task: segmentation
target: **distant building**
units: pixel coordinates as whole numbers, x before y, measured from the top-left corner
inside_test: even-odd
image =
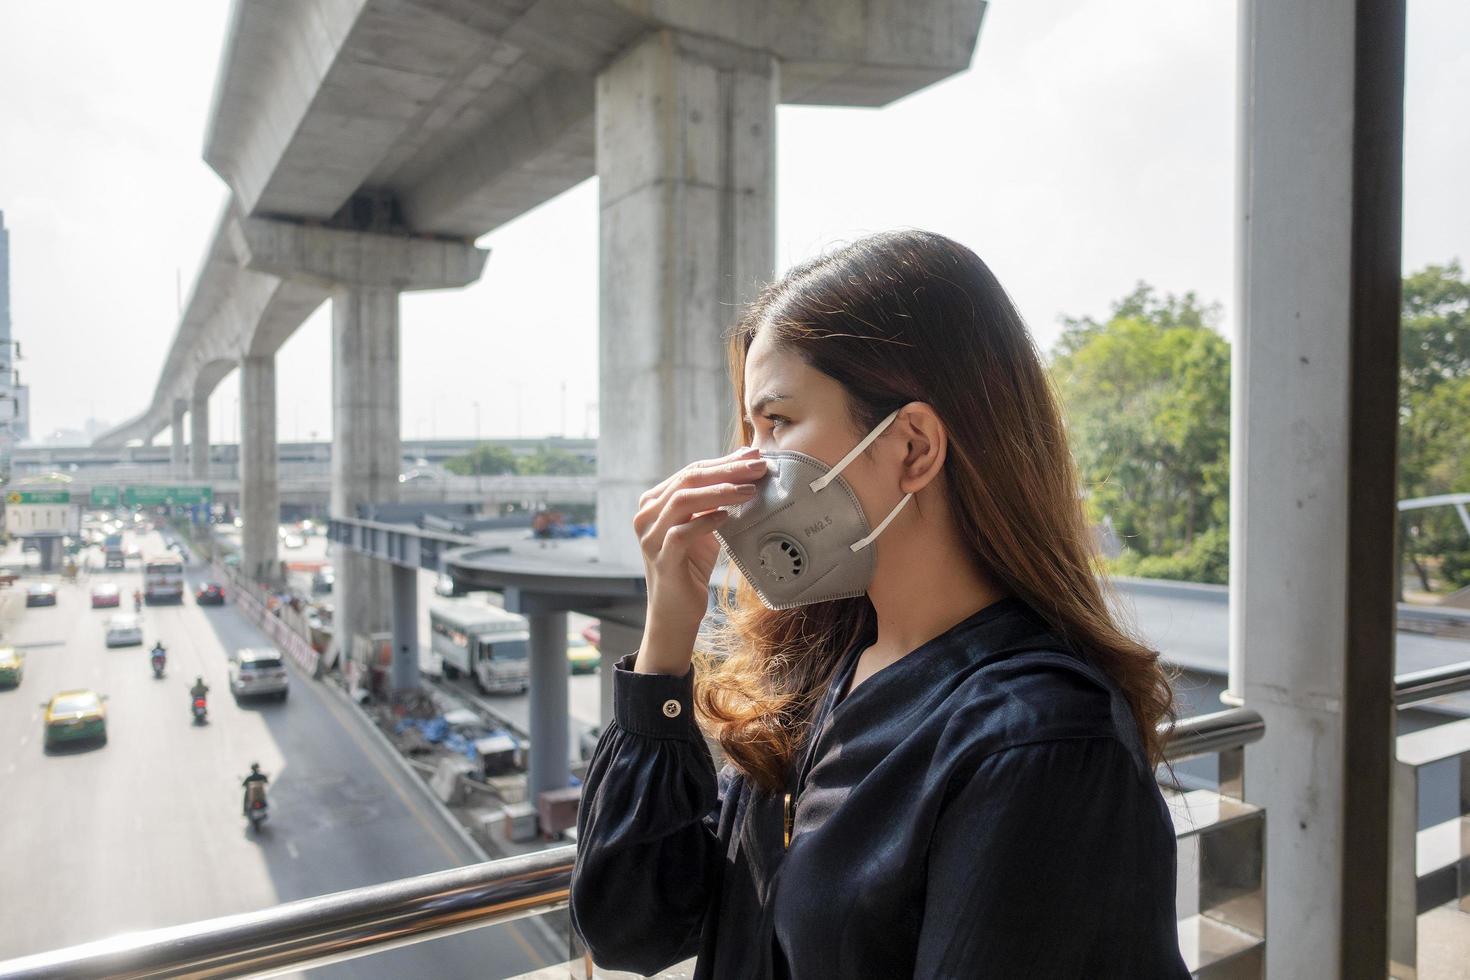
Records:
[[[31,438],[30,424],[29,420],[30,414],[29,385],[18,384],[14,386],[15,408],[15,417],[11,426],[15,443],[28,442]]]
[[[4,212],[0,210],[0,336],[8,340],[11,333],[11,322],[9,288],[9,235],[4,222]]]
[[[19,406],[15,391],[14,354],[11,332],[9,255],[9,234],[4,222],[4,212],[0,210],[0,482],[9,480],[12,451],[17,441],[15,424],[19,419]]]

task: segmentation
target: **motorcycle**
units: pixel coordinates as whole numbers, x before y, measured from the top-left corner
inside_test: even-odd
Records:
[[[248,784],[246,795],[246,814],[251,824],[253,830],[258,831],[267,818],[268,814],[268,805],[266,799],[265,789],[262,783],[255,782]]]
[[[166,661],[165,655],[160,652],[154,652],[151,657],[151,665],[155,679],[159,679],[163,678]]]
[[[207,719],[207,702],[204,696],[192,697],[192,710],[193,720],[195,724],[204,724]]]

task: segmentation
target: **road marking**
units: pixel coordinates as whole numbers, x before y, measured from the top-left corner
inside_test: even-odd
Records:
[[[28,744],[29,740],[29,735],[23,735],[20,739],[20,745],[23,747]]]
[[[452,861],[458,862],[460,858],[458,851],[452,847],[434,823],[426,819],[421,804],[413,800],[378,755],[378,747],[357,736],[353,728],[353,721],[343,713],[348,709],[338,704],[330,693],[324,692],[320,698],[347,733],[362,749],[364,754],[390,787],[394,790],[407,809],[441,846]],[[363,719],[369,724],[374,723],[369,719]]]
[[[343,713],[353,709],[338,703],[330,692],[320,692],[320,699],[352,738],[418,821],[444,849],[453,861],[458,862],[459,856],[443,836],[435,823],[425,819],[422,804],[411,799],[378,755],[378,748],[353,730],[353,721]],[[531,962],[539,966],[547,965],[545,960],[529,942],[515,921],[505,923],[508,933],[527,955]],[[369,724],[376,724],[371,719],[363,718]],[[405,774],[401,774],[405,778],[416,778]]]
[[[287,840],[287,850],[293,860],[299,859],[299,852],[293,840]]]

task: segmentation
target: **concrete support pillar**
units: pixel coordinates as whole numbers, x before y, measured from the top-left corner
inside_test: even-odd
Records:
[[[457,288],[477,280],[489,253],[465,242],[315,226],[258,218],[241,218],[230,227],[232,243],[248,269],[333,290],[333,436],[331,514],[353,516],[366,504],[397,502],[401,459],[399,435],[399,295],[400,291]],[[339,654],[349,655],[354,635],[389,632],[391,591],[388,568],[345,548],[334,545],[335,583],[334,635]]]
[[[206,394],[193,396],[190,405],[190,478],[195,481],[206,481],[209,476],[210,441],[209,436],[209,400]]]
[[[240,474],[242,530],[242,572],[253,581],[275,582],[279,574],[277,551],[280,510],[277,469],[275,356],[243,358],[240,367]]]
[[[1383,977],[1389,968],[1387,943],[1394,660],[1393,547],[1395,508],[1404,12],[1404,1],[1289,4],[1244,0],[1241,17],[1238,285],[1242,323],[1232,350],[1231,543],[1231,688],[1265,718],[1265,738],[1246,750],[1245,799],[1267,809],[1267,974],[1274,977]]]
[[[186,477],[186,439],[184,419],[189,404],[183,399],[175,399],[171,407],[170,478],[177,481]]]
[[[418,573],[415,568],[391,566],[393,654],[389,688],[394,692],[417,690],[419,686],[419,642],[417,597]]]
[[[401,463],[399,385],[399,294],[397,289],[356,285],[339,287],[333,294],[333,433],[331,514],[355,516],[363,505],[395,502],[398,498]],[[354,636],[385,632],[392,628],[390,571],[385,564],[344,547],[334,547],[335,582],[334,632],[339,651],[350,653]]]
[[[640,493],[692,460],[722,454],[731,437],[734,414],[722,335],[774,269],[775,185],[775,109],[779,93],[778,63],[771,55],[667,30],[652,33],[615,59],[596,81],[596,148],[600,187],[600,383],[606,397],[601,398],[598,509],[601,560],[637,566],[641,559],[631,523]]]
[[[601,662],[600,675],[600,727],[604,728],[613,720],[613,679],[614,665],[620,658],[637,650],[642,638],[642,629],[625,626],[603,618],[599,625]]]
[[[569,751],[567,639],[568,619],[566,611],[525,613],[530,623],[529,720],[528,800],[534,803],[543,791],[565,788],[570,784]]]

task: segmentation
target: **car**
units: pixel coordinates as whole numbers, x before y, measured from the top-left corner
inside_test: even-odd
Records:
[[[229,665],[229,681],[232,694],[237,700],[244,697],[267,695],[273,695],[280,700],[285,700],[289,692],[288,672],[279,652],[270,648],[244,648],[234,652]]]
[[[118,607],[120,603],[120,588],[114,583],[98,583],[91,589],[91,608],[99,608]]]
[[[44,720],[44,745],[49,749],[59,743],[95,739],[102,745],[107,742],[106,724],[105,697],[88,688],[58,692],[44,705],[46,709]]]
[[[11,687],[18,687],[22,679],[24,660],[24,654],[11,647],[0,647],[0,686]]]
[[[575,675],[596,673],[602,660],[597,649],[579,637],[569,637],[568,646],[568,658],[570,666],[570,672]]]
[[[111,647],[131,645],[142,645],[144,641],[141,623],[138,616],[127,613],[120,613],[109,618],[106,626],[105,641],[107,647]]]
[[[196,604],[201,605],[223,605],[225,601],[225,594],[222,586],[216,583],[204,583],[196,592]]]
[[[313,594],[330,594],[333,590],[335,582],[335,573],[332,566],[323,566],[313,574],[311,586]]]
[[[27,587],[25,605],[29,607],[42,606],[54,606],[57,602],[57,591],[55,585],[47,582],[38,582]]]

